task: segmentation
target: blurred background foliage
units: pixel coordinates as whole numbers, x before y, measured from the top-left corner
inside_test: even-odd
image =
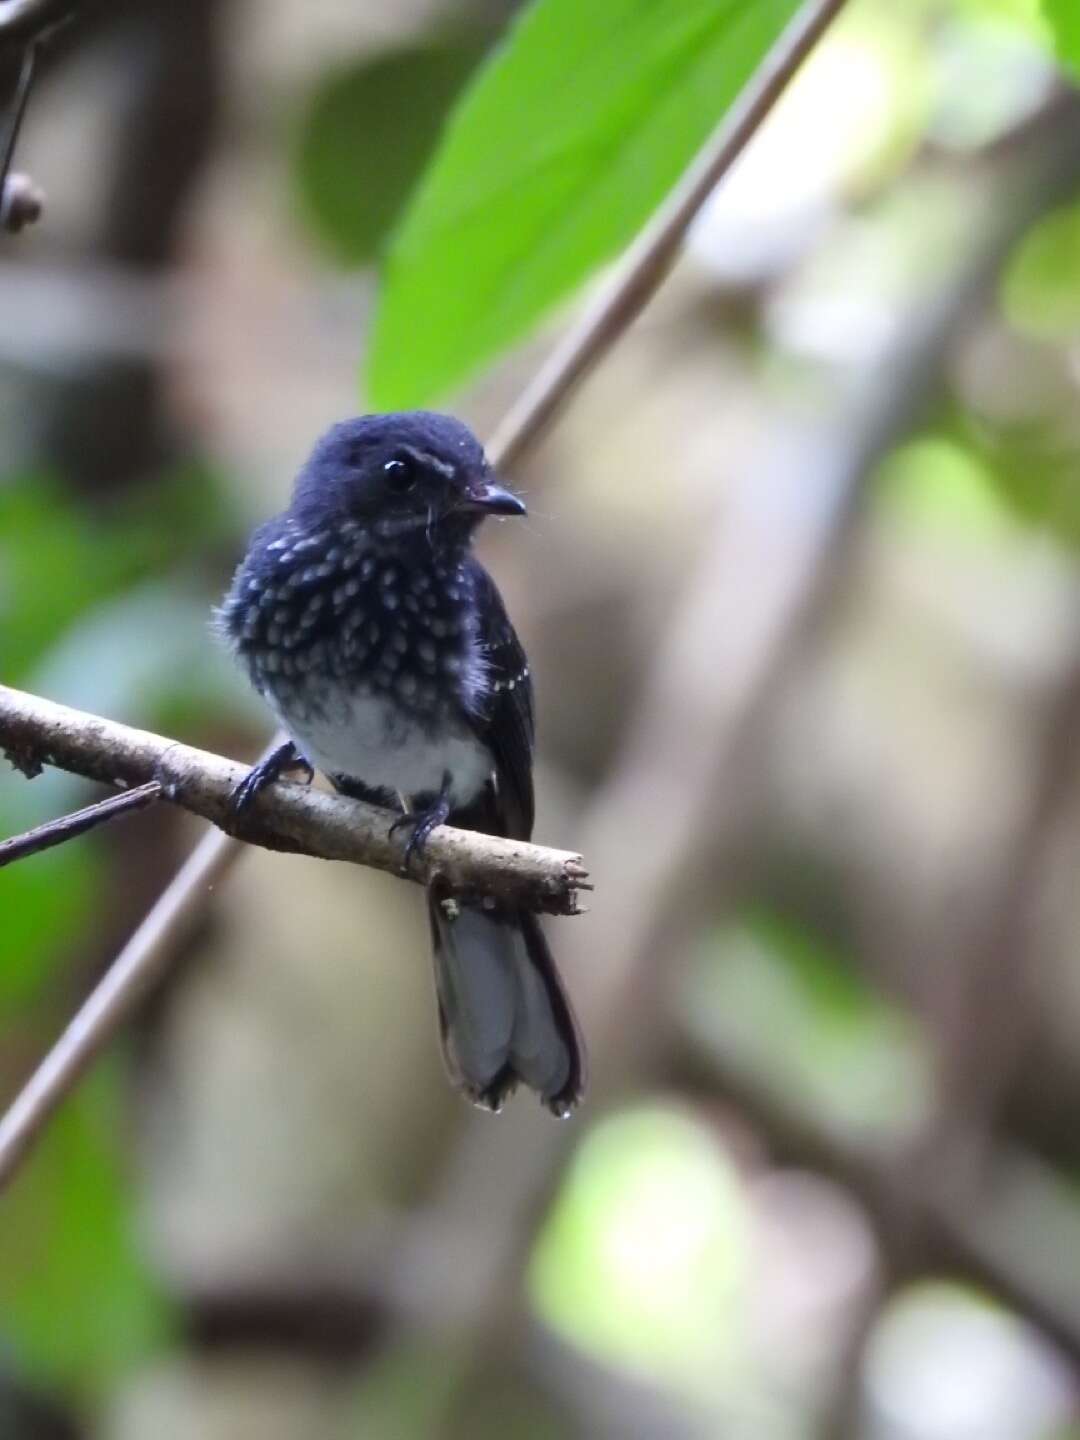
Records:
[[[559,1142],[521,1100],[491,1123],[449,1096],[436,1059],[422,922],[409,886],[288,856],[248,856],[119,1053],[86,1083],[0,1204],[0,1440],[483,1435],[860,1436],[873,1440],[1016,1440],[1080,1435],[1080,955],[1074,878],[1080,825],[1075,736],[1080,515],[1080,170],[1075,157],[1080,10],[1067,0],[853,0],[695,228],[661,295],[519,475],[532,517],[485,542],[537,664],[541,707],[541,839],[576,846],[616,774],[636,705],[712,528],[767,536],[743,590],[748,618],[816,515],[812,468],[842,451],[858,383],[879,370],[1022,189],[1010,163],[1031,137],[1062,162],[990,285],[968,296],[914,430],[881,449],[823,605],[774,686],[735,856],[704,870],[686,916],[659,939],[649,974],[607,995],[639,835],[602,850],[594,915],[554,929],[590,1033],[615,1015],[627,1042],[600,1045],[594,1097]],[[488,434],[584,297],[664,195],[797,7],[794,2],[499,0],[198,0],[87,6],[52,46],[18,152],[50,197],[43,223],[2,246],[0,679],[235,755],[256,753],[270,725],[208,637],[208,615],[249,528],[278,506],[314,434],[358,405],[451,404]],[[192,827],[154,811],[0,873],[0,1077],[11,1094],[191,845]],[[28,782],[0,773],[0,834],[12,834],[85,801],[87,787],[54,770]],[[957,1222],[931,1149],[957,1098],[956,1159],[993,1157]],[[807,466],[784,491],[765,486],[765,459],[786,435]],[[817,462],[799,427],[831,413],[837,433]],[[713,632],[696,657],[705,676],[730,653]],[[978,964],[1006,936],[1009,975]],[[712,796],[718,832],[736,800]]]

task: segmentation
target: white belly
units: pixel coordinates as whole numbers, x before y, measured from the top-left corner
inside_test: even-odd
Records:
[[[455,807],[469,803],[490,777],[493,767],[489,750],[466,729],[433,737],[418,724],[410,724],[381,697],[360,694],[340,699],[331,718],[322,712],[300,716],[282,711],[281,718],[300,750],[315,766],[330,776],[344,775],[370,786],[395,791],[406,797],[440,791],[446,771],[451,775],[450,803]]]

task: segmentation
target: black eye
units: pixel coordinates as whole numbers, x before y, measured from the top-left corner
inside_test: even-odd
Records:
[[[418,480],[418,472],[415,464],[410,458],[398,456],[384,463],[383,470],[384,484],[388,490],[395,494],[404,494],[412,490]]]

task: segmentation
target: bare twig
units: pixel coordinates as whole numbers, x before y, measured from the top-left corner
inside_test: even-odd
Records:
[[[0,1121],[0,1191],[6,1186],[61,1099],[68,1094],[108,1040],[166,972],[176,941],[202,910],[207,896],[231,865],[235,846],[228,836],[214,830],[197,846]]]
[[[16,765],[34,773],[45,762],[106,783],[144,784],[159,781],[163,797],[227,829],[233,829],[231,795],[247,768],[223,757],[0,685],[0,744]],[[458,894],[496,897],[529,909],[565,914],[578,912],[577,891],[588,879],[579,855],[442,825],[432,832],[423,854],[410,867],[409,878],[428,884],[437,878]],[[390,811],[280,781],[255,801],[249,821],[245,815],[242,838],[267,847],[353,862],[400,874],[402,842],[390,837]]]
[[[564,400],[621,335],[659,287],[680,239],[721,177],[765,119],[785,87],[822,32],[843,6],[843,0],[810,0],[784,34],[731,113],[735,118],[707,143],[663,207],[636,246],[597,309],[581,321],[493,435],[487,448],[493,462],[508,467],[539,439]],[[203,838],[184,867],[148,915],[139,933],[148,937],[143,945],[128,944],[101,986],[63,1035],[0,1128],[0,1184],[11,1177],[19,1161],[89,1062],[125,1020],[149,973],[155,977],[164,971],[184,917],[204,901],[205,870],[221,878],[237,856],[238,847],[216,832]]]
[[[157,781],[152,781],[138,787],[107,798],[0,843],[0,868],[19,860],[59,845],[119,816],[145,807],[161,796],[161,786]]]
[[[28,44],[24,54],[2,150],[0,154],[0,198],[6,205],[8,201],[5,192],[12,158],[24,115],[35,70],[39,42],[35,39]]]

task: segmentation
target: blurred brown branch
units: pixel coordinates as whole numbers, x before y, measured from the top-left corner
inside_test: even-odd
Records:
[[[234,828],[230,799],[246,768],[223,757],[0,685],[0,744],[17,767],[32,775],[46,762],[99,781],[142,786],[157,781],[162,797],[229,830]],[[530,909],[565,915],[578,913],[578,889],[588,887],[580,855],[442,825],[432,832],[422,856],[416,856],[406,877],[428,885],[437,878],[457,894],[494,897]],[[401,875],[402,844],[390,838],[391,812],[353,800],[312,791],[300,785],[278,782],[255,800],[250,817],[244,816],[241,839],[271,848],[357,863]]]
[[[161,796],[161,785],[154,780],[138,787],[109,797],[0,843],[0,868],[63,843],[119,816],[147,806]]]

